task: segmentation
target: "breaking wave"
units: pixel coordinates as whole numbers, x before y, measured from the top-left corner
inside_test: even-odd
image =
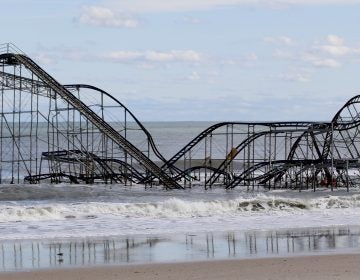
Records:
[[[16,203],[8,203],[0,206],[0,222],[32,221],[45,220],[86,219],[94,219],[105,216],[129,218],[145,217],[148,218],[162,218],[201,217],[220,216],[266,214],[277,213],[285,211],[289,212],[300,211],[311,211],[319,209],[348,208],[356,208],[360,207],[360,194],[349,196],[329,196],[320,198],[304,199],[297,198],[271,197],[264,195],[259,195],[252,198],[240,198],[228,200],[189,201],[176,198],[167,199],[161,202],[143,203],[118,203],[102,202],[60,203],[24,205]]]

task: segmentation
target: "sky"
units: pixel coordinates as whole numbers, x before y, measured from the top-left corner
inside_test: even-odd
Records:
[[[96,86],[110,93],[124,104],[142,121],[292,121],[296,120],[329,121],[346,101],[360,92],[360,0],[171,0],[0,0],[1,43],[12,43],[36,61],[40,66],[61,83],[83,83]]]

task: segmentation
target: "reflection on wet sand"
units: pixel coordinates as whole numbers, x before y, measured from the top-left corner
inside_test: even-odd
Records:
[[[49,241],[45,240],[36,241],[32,240],[2,241],[0,245],[0,265],[2,271],[48,268],[67,266],[80,266],[135,263],[188,261],[214,259],[265,257],[321,253],[329,251],[345,251],[359,248],[360,228],[356,227],[337,228],[333,228],[269,231],[236,232],[222,233],[203,233],[158,237],[139,236],[128,238],[123,237],[106,239],[60,240]]]

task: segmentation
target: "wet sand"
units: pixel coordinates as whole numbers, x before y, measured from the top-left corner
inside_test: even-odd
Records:
[[[340,279],[344,280],[349,279],[360,279],[360,254],[338,254],[340,255],[302,256],[298,257],[234,260],[179,263],[151,264],[137,265],[109,266],[74,268],[66,268],[50,270],[44,270],[24,272],[0,273],[0,279],[18,280],[22,279],[35,280],[43,280],[47,279],[56,280],[83,280],[93,280],[97,279],[106,280],[130,279],[131,280],[170,280],[174,279],[189,280],[195,280],[205,279],[209,280],[228,279],[250,279],[254,280],[261,279],[277,279],[304,279],[323,280]]]

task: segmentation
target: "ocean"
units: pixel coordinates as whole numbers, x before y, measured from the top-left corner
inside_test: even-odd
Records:
[[[315,192],[308,190],[268,190],[256,185],[255,190],[247,191],[241,187],[226,191],[221,186],[206,190],[199,186],[183,190],[165,190],[159,187],[146,188],[142,185],[123,186],[115,184],[111,185],[96,184],[92,185],[44,184],[35,185],[25,184],[0,184],[0,271],[44,268],[64,265],[75,266],[110,263],[114,264],[215,259],[237,258],[283,254],[321,253],[330,250],[357,250],[360,236],[360,192],[358,188],[330,190],[326,188],[319,189]],[[211,123],[201,122],[177,122],[175,123],[145,123],[160,150],[166,158],[170,157]]]

